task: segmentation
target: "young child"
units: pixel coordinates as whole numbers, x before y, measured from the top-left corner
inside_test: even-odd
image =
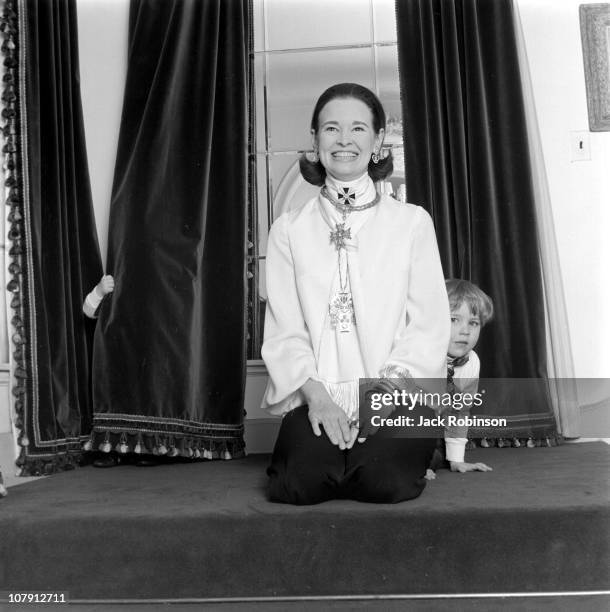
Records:
[[[83,306],[83,311],[85,315],[91,318],[97,318],[99,307],[104,297],[114,290],[114,278],[110,275],[104,275],[100,281],[86,297]]]
[[[85,315],[91,318],[97,319],[100,306],[105,297],[114,290],[114,278],[110,275],[104,275],[100,281],[86,297],[83,306],[83,311]],[[93,462],[94,467],[114,467],[120,464],[118,453],[113,451],[106,454],[100,454]]]
[[[458,279],[448,279],[446,285],[450,306],[451,328],[450,340],[447,352],[447,391],[473,394],[477,392],[480,368],[480,361],[474,349],[479,339],[481,328],[493,318],[493,304],[490,298],[475,285],[467,281]],[[492,468],[483,463],[468,463],[464,461],[466,442],[467,428],[452,427],[445,430],[445,455],[451,471],[462,473],[472,471],[491,471]],[[444,463],[438,452],[426,474],[427,479],[435,479],[435,470]],[[464,407],[460,412],[461,416],[468,414],[468,409]]]

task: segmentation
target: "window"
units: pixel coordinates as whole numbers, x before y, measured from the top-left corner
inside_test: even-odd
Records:
[[[254,42],[254,141],[250,153],[256,179],[251,185],[249,272],[249,330],[248,359],[260,359],[266,293],[265,286],[265,260],[268,231],[274,219],[285,210],[295,208],[317,194],[319,189],[302,180],[298,168],[298,158],[303,151],[312,149],[309,128],[312,110],[319,95],[329,86],[341,82],[357,82],[376,92],[384,106],[388,120],[385,145],[391,146],[394,156],[394,174],[382,190],[397,193],[399,185],[404,183],[404,164],[402,140],[402,128],[394,0],[253,0]]]

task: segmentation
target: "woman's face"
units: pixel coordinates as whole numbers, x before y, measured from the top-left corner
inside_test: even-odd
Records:
[[[314,147],[318,149],[319,158],[327,173],[337,180],[348,181],[361,177],[367,170],[369,162],[374,151],[379,149],[383,141],[384,129],[376,134],[373,125],[373,116],[367,105],[360,100],[351,98],[334,98],[324,106],[319,114],[317,134],[312,133]]]

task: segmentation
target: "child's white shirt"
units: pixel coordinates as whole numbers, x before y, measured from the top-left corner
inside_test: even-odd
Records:
[[[466,363],[454,369],[453,381],[459,393],[468,393],[473,394],[477,392],[480,372],[480,361],[475,351],[471,350],[468,355],[469,359]],[[465,449],[467,441],[466,437],[457,437],[456,434],[465,428],[446,428],[445,433],[445,438],[446,460],[454,462],[464,462],[465,453]],[[469,413],[469,409],[461,409],[465,417]]]

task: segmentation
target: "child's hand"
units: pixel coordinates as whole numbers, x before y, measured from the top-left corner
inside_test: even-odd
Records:
[[[432,480],[436,479],[436,475],[435,471],[429,468],[428,468],[424,477],[427,480]]]
[[[110,275],[104,275],[98,284],[95,288],[98,295],[102,298],[106,295],[114,290],[114,278]]]
[[[483,472],[492,471],[491,467],[481,462],[477,463],[458,462],[454,461],[450,461],[450,468],[452,472],[456,472],[463,473],[474,471],[481,471]]]

